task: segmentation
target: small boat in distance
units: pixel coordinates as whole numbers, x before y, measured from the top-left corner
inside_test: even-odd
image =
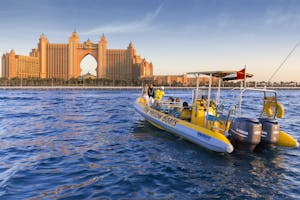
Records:
[[[245,69],[240,71],[218,71],[196,72],[187,73],[197,77],[197,83],[196,88],[193,92],[193,99],[189,107],[186,101],[183,104],[175,102],[166,101],[159,101],[152,104],[146,100],[141,96],[136,99],[134,106],[137,112],[143,116],[146,120],[156,127],[165,130],[205,148],[217,152],[231,153],[234,149],[249,150],[253,150],[258,146],[264,147],[268,146],[299,147],[298,141],[281,129],[276,118],[282,118],[284,115],[284,108],[277,100],[277,92],[273,90],[263,89],[256,89],[243,87],[231,89],[234,91],[239,91],[237,98],[230,100],[231,104],[226,104],[220,100],[220,90],[222,81],[236,79],[240,79],[242,74],[243,80],[254,75],[245,73]],[[242,103],[246,91],[258,93],[262,95],[262,110],[257,118],[251,118],[248,116],[242,116]],[[207,90],[199,89],[199,77],[204,75],[209,76],[209,86]],[[211,98],[213,76],[219,79],[217,94],[215,99]]]

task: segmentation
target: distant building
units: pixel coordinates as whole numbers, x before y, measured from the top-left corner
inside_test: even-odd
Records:
[[[173,85],[182,84],[186,84],[187,80],[187,76],[185,75],[156,75],[158,76],[153,76],[153,77],[155,84],[160,85]]]
[[[128,49],[108,49],[106,44],[108,44],[104,35],[101,38],[98,43],[94,43],[89,40],[82,43],[79,42],[79,38],[77,32],[73,32],[67,44],[63,44],[49,43],[48,39],[42,34],[39,40],[37,49],[33,49],[29,56],[16,55],[14,50],[2,55],[2,77],[7,78],[21,77],[24,78],[34,77],[41,78],[59,78],[68,79],[80,77],[81,72],[80,63],[85,56],[90,55],[96,59],[98,65],[96,70],[97,74],[97,78],[120,79],[136,79],[146,77],[151,77],[153,74],[153,67],[152,63],[147,61],[136,53],[136,50],[131,42],[127,48]]]
[[[185,74],[181,75],[157,75],[153,76],[153,82],[157,85],[182,86],[196,86],[197,79],[194,77],[190,77]],[[209,78],[207,77],[200,77],[199,79],[199,83],[202,85],[206,84],[209,82]],[[213,78],[212,83],[215,84],[219,81],[218,80],[217,78]]]

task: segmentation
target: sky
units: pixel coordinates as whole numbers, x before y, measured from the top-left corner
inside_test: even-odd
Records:
[[[247,72],[254,74],[253,81],[267,81],[290,52],[300,40],[300,1],[296,0],[191,0],[118,0],[79,0],[2,0],[0,10],[0,54],[8,52],[13,48],[17,54],[28,55],[32,48],[36,48],[40,36],[43,32],[51,43],[67,43],[70,35],[76,30],[82,43],[88,39],[96,43],[104,33],[108,42],[108,48],[117,49],[125,49],[131,40],[140,55],[153,63],[155,75],[162,74],[181,74],[191,71],[224,70],[238,70],[247,65]],[[300,45],[294,51],[271,81],[295,81],[300,82]],[[87,70],[85,66],[96,65],[94,60],[83,60],[83,70]]]

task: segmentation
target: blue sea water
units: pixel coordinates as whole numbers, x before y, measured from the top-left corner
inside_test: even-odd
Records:
[[[273,148],[256,151],[252,153],[238,152],[229,155],[211,152],[156,128],[145,121],[133,108],[133,102],[140,92],[136,90],[128,91],[116,90],[112,91],[98,90],[0,90],[0,199],[205,199],[213,199],[217,198],[228,199],[299,199],[300,193],[300,149]],[[279,98],[286,110],[286,117],[280,120],[281,127],[300,141],[300,91],[279,91]],[[245,104],[244,113],[251,115],[255,113],[250,109],[259,102],[259,97],[255,94],[250,92],[244,100]],[[167,95],[178,96],[185,100],[190,99],[191,91],[185,90],[166,91]],[[231,97],[231,92],[223,91],[223,99]]]

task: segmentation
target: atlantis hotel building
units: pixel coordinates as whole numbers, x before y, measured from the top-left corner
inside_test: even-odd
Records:
[[[88,40],[80,44],[79,38],[77,33],[73,32],[67,44],[61,44],[49,43],[48,39],[42,34],[39,40],[37,49],[33,49],[28,56],[18,55],[12,50],[2,56],[2,77],[10,79],[15,77],[26,78],[61,78],[67,80],[73,78],[81,77],[81,73],[80,62],[88,55],[93,56],[97,62],[97,78],[120,79],[134,79],[153,76],[153,67],[152,63],[147,61],[137,54],[134,47],[131,42],[127,48],[128,49],[108,49],[106,39],[104,34],[98,42],[99,43],[94,43]]]

